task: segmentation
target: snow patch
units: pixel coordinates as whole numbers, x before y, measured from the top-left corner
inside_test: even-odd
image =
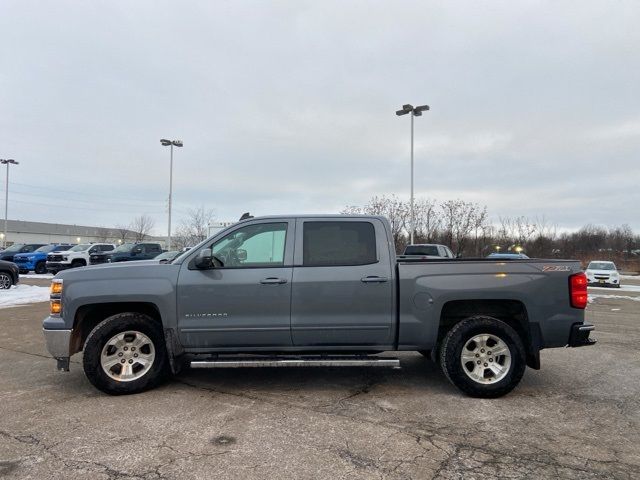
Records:
[[[605,291],[610,291],[623,292],[627,291],[628,292],[640,292],[640,285],[630,285],[620,284],[622,285],[618,288],[608,287],[596,287],[588,286],[589,290]]]
[[[600,298],[607,299],[621,299],[635,301],[640,302],[640,296],[635,296],[613,295],[590,295],[592,294],[588,295],[588,303],[593,303],[596,299]]]
[[[45,302],[49,300],[49,287],[19,284],[21,285],[13,286],[7,290],[0,290],[0,308],[7,308],[15,306],[41,302]]]
[[[35,274],[31,273],[29,274],[20,274],[20,279],[26,278],[45,279],[51,279],[55,276],[52,274]]]

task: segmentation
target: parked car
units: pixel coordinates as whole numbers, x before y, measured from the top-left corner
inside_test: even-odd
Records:
[[[128,261],[148,260],[153,259],[162,253],[162,249],[159,243],[126,243],[119,246],[114,250],[98,258],[93,259],[93,263],[112,263]]]
[[[48,350],[57,361],[59,370],[68,370],[70,356],[83,349],[83,370],[94,387],[111,394],[137,393],[157,385],[169,372],[177,373],[184,364],[197,368],[224,368],[244,366],[401,366],[398,358],[374,355],[386,351],[418,351],[438,360],[448,379],[462,391],[475,397],[498,397],[516,387],[528,366],[539,369],[541,348],[592,345],[589,335],[594,326],[584,323],[587,300],[587,279],[578,261],[537,259],[524,262],[495,262],[490,259],[456,259],[397,262],[390,223],[382,216],[331,216],[267,217],[246,219],[217,233],[171,263],[140,262],[61,272],[52,282],[50,312],[43,325]]]
[[[159,263],[171,263],[175,258],[183,253],[183,251],[167,251],[169,252],[164,252],[159,255],[153,259],[159,261]]]
[[[403,254],[398,256],[398,259],[402,260],[419,259],[451,259],[456,258],[452,251],[447,246],[438,244],[413,244],[406,246]]]
[[[6,249],[0,253],[0,260],[5,260],[13,263],[14,255],[20,253],[30,253],[43,246],[45,244],[31,244],[17,243],[19,244],[14,244]]]
[[[18,266],[11,262],[0,260],[0,289],[9,289],[13,285],[19,283],[19,270]]]
[[[620,279],[620,275],[614,262],[608,261],[602,261],[596,260],[590,262],[585,271],[589,285],[619,288],[621,287]]]
[[[90,255],[102,251],[110,251],[115,249],[115,245],[106,243],[89,243],[87,244],[79,244],[64,252],[53,252],[48,254],[46,264],[47,271],[55,274],[62,270],[90,265]]]
[[[70,244],[53,244],[49,245],[45,245],[30,253],[25,253],[15,254],[14,258],[14,262],[19,268],[21,273],[28,273],[29,271],[33,271],[37,274],[43,274],[47,272],[46,266],[47,254],[53,252],[59,252],[68,250],[75,245]]]
[[[487,258],[494,259],[503,259],[507,260],[510,259],[514,260],[523,259],[529,259],[529,258],[526,254],[520,253],[490,253]]]

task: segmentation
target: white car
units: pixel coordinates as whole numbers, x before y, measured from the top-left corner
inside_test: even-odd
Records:
[[[606,286],[618,288],[620,287],[620,275],[614,263],[609,261],[591,261],[588,266],[585,272],[587,277],[588,285],[593,286]]]

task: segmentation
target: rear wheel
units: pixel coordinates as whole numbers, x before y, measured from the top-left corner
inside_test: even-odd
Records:
[[[526,367],[526,360],[524,346],[517,332],[508,324],[492,317],[479,316],[467,318],[455,325],[445,336],[440,353],[440,364],[447,378],[457,387],[465,393],[473,397],[494,398],[507,394],[520,382]]]
[[[13,284],[13,279],[11,275],[7,273],[3,272],[0,272],[0,289],[9,289]]]
[[[167,354],[162,333],[153,319],[145,315],[134,313],[123,313],[108,318],[95,327],[85,341],[83,363],[85,374],[94,386],[106,393],[116,395],[138,393],[154,387],[165,377],[168,370]]]
[[[36,264],[34,272],[37,274],[44,274],[47,272],[46,267],[46,263],[43,261],[41,261]]]
[[[86,266],[86,262],[82,260],[74,260],[71,264],[71,268],[77,268],[81,267]]]

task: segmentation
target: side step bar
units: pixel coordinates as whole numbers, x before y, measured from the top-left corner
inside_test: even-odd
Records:
[[[194,360],[190,362],[191,368],[234,368],[257,367],[364,367],[381,367],[400,368],[400,362],[399,358],[383,357],[351,356],[313,356],[291,357],[280,356],[278,357],[251,357],[219,358],[204,360]]]

